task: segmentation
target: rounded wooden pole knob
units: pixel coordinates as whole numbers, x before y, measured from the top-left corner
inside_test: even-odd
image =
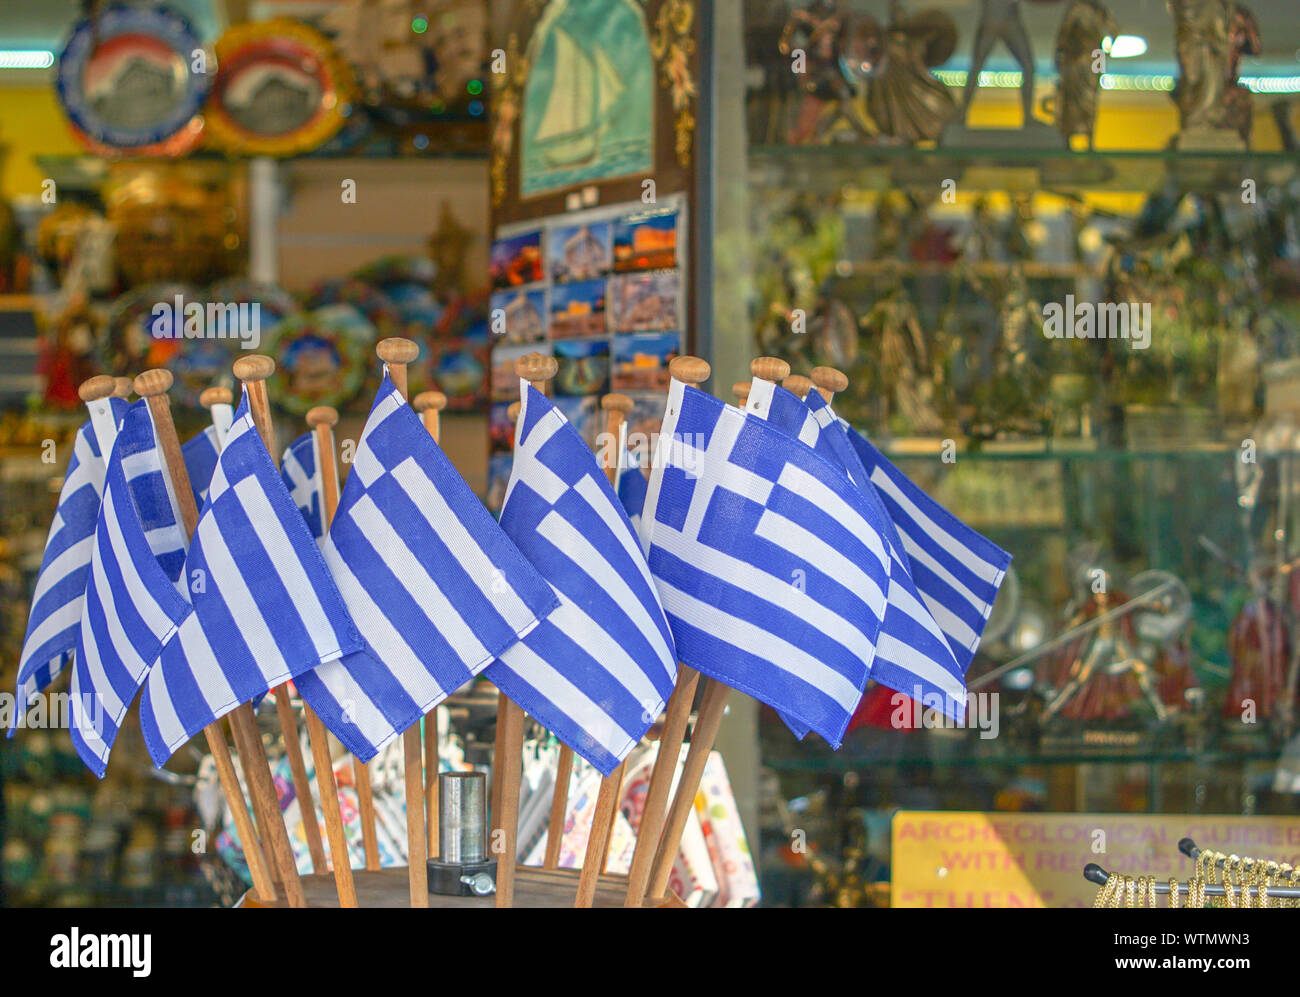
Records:
[[[751,388],[751,381],[737,381],[732,386],[732,391],[739,403],[742,407],[747,398]]]
[[[314,429],[320,426],[332,427],[337,424],[339,418],[337,410],[329,406],[315,406],[306,413],[305,420],[310,429]]]
[[[114,377],[115,389],[112,396],[123,399],[128,399],[132,391],[132,379],[128,377]]]
[[[783,382],[783,387],[790,391],[798,398],[803,399],[814,386],[814,382],[809,378],[802,375],[788,375]]]
[[[612,393],[604,396],[601,400],[601,409],[607,413],[614,412],[622,413],[625,417],[633,411],[635,404],[633,400],[627,396],[619,393]]]
[[[202,407],[209,409],[218,404],[231,405],[233,401],[233,395],[230,389],[222,386],[214,386],[203,390],[199,399]]]
[[[412,400],[411,404],[416,412],[422,413],[426,410],[440,411],[446,407],[448,401],[446,396],[443,392],[435,390],[429,390],[417,394]]]
[[[173,376],[170,371],[160,368],[154,368],[141,373],[133,380],[133,387],[136,394],[143,398],[163,395],[169,390],[173,382]]]
[[[518,376],[530,382],[547,381],[554,377],[558,369],[558,364],[553,356],[533,352],[518,358],[515,363],[515,370]]]
[[[232,366],[234,376],[241,382],[253,382],[265,380],[275,372],[276,366],[275,362],[270,356],[258,354],[238,358]]]
[[[848,386],[848,377],[838,369],[827,366],[817,366],[811,372],[811,380],[826,397],[845,390]]]
[[[522,406],[521,402],[518,401],[511,403],[507,410],[508,419],[512,422],[517,422]]]
[[[96,375],[81,383],[78,389],[78,394],[82,401],[86,403],[113,396],[116,390],[115,378],[107,375]]]
[[[708,380],[711,374],[711,368],[708,362],[698,357],[684,355],[674,358],[669,365],[669,375],[674,379],[687,384],[698,385]]]
[[[778,383],[782,382],[790,373],[790,367],[788,363],[780,358],[767,356],[754,359],[750,365],[750,370],[753,377]]]
[[[419,355],[419,345],[412,340],[402,337],[388,337],[376,343],[376,355],[386,364],[409,364],[415,361]]]

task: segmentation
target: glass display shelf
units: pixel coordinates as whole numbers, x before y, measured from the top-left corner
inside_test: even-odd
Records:
[[[946,459],[955,464],[965,461],[995,462],[1036,461],[1072,461],[1107,463],[1151,461],[1234,461],[1241,450],[1239,443],[1205,442],[1162,448],[1129,448],[1104,446],[1098,440],[1043,437],[1028,441],[993,441],[986,444],[950,450],[948,441],[936,438],[898,438],[885,441],[873,440],[888,459],[896,463]],[[1258,455],[1261,461],[1300,457],[1300,451],[1270,452]]]
[[[750,181],[759,187],[780,186],[825,190],[847,185],[859,189],[934,188],[948,179],[969,190],[1007,191],[1052,189],[1061,191],[1112,192],[1145,192],[1172,180],[1189,189],[1239,190],[1243,179],[1252,179],[1261,185],[1284,183],[1296,175],[1300,153],[1284,151],[1198,150],[1103,150],[1085,151],[1033,148],[933,148],[845,143],[822,145],[753,145],[749,150]]]
[[[1202,746],[1171,745],[1117,749],[1089,748],[1036,748],[1029,744],[1003,744],[1001,740],[984,742],[975,737],[919,737],[914,733],[898,735],[905,743],[872,740],[855,745],[851,740],[835,753],[827,745],[803,743],[784,751],[768,741],[763,744],[763,765],[777,772],[857,772],[865,776],[876,770],[886,773],[896,769],[1007,767],[1014,768],[1048,766],[1161,764],[1190,764],[1198,766],[1243,765],[1254,763],[1277,763],[1280,749],[1265,736],[1256,744]]]

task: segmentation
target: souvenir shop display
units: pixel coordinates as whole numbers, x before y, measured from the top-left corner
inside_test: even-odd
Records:
[[[1273,0],[737,0],[272,0],[211,6],[186,0],[106,0],[23,12],[45,32],[0,57],[0,486],[0,808],[0,907],[469,908],[1291,907],[1300,902],[1300,552],[1300,172],[1295,159],[1300,28]]]
[[[217,75],[205,113],[212,139],[229,153],[245,155],[287,156],[311,151],[333,137],[345,125],[354,97],[351,71],[326,37],[302,22],[284,18],[233,26],[216,42]]]
[[[104,155],[181,156],[196,147],[205,125],[204,108],[213,79],[205,70],[206,58],[201,41],[186,18],[168,7],[114,4],[102,9],[96,5],[91,15],[77,23],[60,54],[56,86],[59,98],[77,136],[90,151]]]

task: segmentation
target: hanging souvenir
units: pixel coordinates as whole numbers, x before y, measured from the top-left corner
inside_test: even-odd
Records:
[[[179,156],[195,146],[205,125],[201,111],[211,86],[201,42],[186,18],[163,7],[113,6],[76,24],[59,60],[56,81],[58,96],[78,138],[94,153],[104,155],[127,153],[149,156]]]
[[[290,414],[300,417],[313,407],[323,405],[340,408],[356,396],[364,383],[374,340],[374,329],[357,310],[347,305],[337,305],[289,317],[273,329],[264,341],[263,351],[278,358],[270,396]]]
[[[219,69],[206,115],[213,137],[230,152],[266,156],[288,156],[312,151],[340,131],[351,111],[352,77],[328,39],[313,28],[294,20],[281,18],[263,22],[239,24],[226,31],[215,45]]]

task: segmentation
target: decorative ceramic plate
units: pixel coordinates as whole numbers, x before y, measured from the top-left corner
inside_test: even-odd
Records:
[[[374,329],[360,312],[348,305],[337,305],[289,317],[276,326],[265,340],[261,351],[277,358],[277,367],[270,386],[271,401],[288,413],[300,417],[313,407],[324,404],[340,409],[356,396],[365,382],[368,367],[374,362],[373,346]]]
[[[294,20],[284,18],[237,25],[225,32],[215,45],[219,69],[207,112],[208,126],[214,138],[229,151],[246,155],[288,156],[311,151],[338,133],[351,113],[352,76],[328,39],[315,29]]]
[[[56,83],[58,96],[77,136],[94,151],[104,154],[180,155],[196,145],[205,124],[200,112],[212,86],[200,41],[185,17],[162,7],[112,6],[96,17],[78,21],[59,59]]]

